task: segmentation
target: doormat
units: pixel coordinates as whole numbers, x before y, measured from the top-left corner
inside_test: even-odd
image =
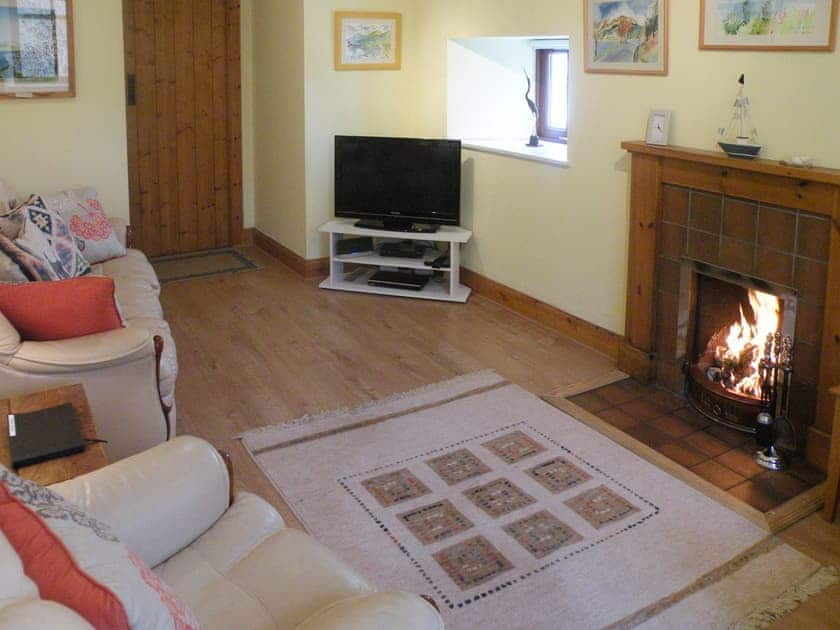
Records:
[[[161,257],[155,258],[151,261],[159,280],[162,284],[172,282],[259,269],[259,266],[242,253],[232,248]]]

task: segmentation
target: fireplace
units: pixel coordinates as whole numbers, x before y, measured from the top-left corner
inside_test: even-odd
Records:
[[[783,391],[784,382],[768,366],[776,355],[790,356],[795,338],[798,299],[794,290],[720,267],[684,258],[681,263],[679,304],[676,348],[678,356],[684,357],[685,394],[690,404],[708,419],[747,433],[755,433],[757,415],[774,405],[777,393]],[[787,440],[789,448],[795,448],[795,437],[790,433]]]
[[[714,151],[676,147],[659,147],[629,140],[621,146],[630,153],[628,268],[624,339],[617,348],[618,368],[643,382],[655,381],[675,392],[684,392],[684,357],[677,352],[679,318],[682,261],[688,260],[728,270],[791,290],[797,299],[793,377],[791,388],[791,419],[800,430],[806,460],[824,471],[828,465],[835,401],[831,388],[840,385],[840,169],[819,168],[799,169],[768,160],[737,160]]]
[[[758,363],[765,353],[766,335],[779,333],[794,343],[790,406],[791,422],[779,445],[801,450],[816,414],[825,292],[830,221],[812,213],[669,184],[662,186],[655,265],[655,380],[672,391],[685,395],[696,409],[714,421],[751,434],[755,429],[756,416],[762,409]]]

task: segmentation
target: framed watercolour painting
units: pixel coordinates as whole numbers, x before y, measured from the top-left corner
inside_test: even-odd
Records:
[[[14,98],[47,97],[70,97],[75,95],[73,55],[72,0],[0,0],[0,97]]]
[[[401,68],[402,19],[400,13],[368,12],[335,12],[335,46],[334,53],[336,70],[397,70]]]
[[[593,73],[666,75],[668,70],[668,0],[584,0],[585,38],[585,71]]]
[[[830,51],[835,50],[838,4],[838,0],[701,0],[700,33],[700,49],[743,50]]]

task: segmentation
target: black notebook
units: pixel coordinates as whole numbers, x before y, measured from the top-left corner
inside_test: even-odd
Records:
[[[48,460],[78,453],[84,451],[85,444],[80,432],[80,423],[72,404],[66,403],[59,406],[33,412],[10,414],[8,418],[8,428],[10,451],[13,468],[19,468]]]

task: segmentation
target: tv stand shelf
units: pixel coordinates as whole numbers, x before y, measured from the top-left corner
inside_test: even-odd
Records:
[[[330,276],[320,284],[321,288],[336,290],[465,303],[472,290],[460,283],[460,246],[470,240],[472,232],[463,228],[451,226],[442,226],[434,233],[403,232],[380,229],[359,228],[355,226],[356,219],[335,219],[321,226],[318,231],[330,234]],[[381,267],[394,267],[404,269],[433,270],[424,264],[424,259],[403,258],[380,256],[376,253],[359,255],[337,255],[336,244],[344,235],[401,240],[426,241],[449,244],[451,266],[433,271],[442,271],[448,276],[443,284],[432,280],[420,291],[406,289],[372,286],[367,284],[368,278]],[[345,264],[372,267],[350,278],[345,276]]]

